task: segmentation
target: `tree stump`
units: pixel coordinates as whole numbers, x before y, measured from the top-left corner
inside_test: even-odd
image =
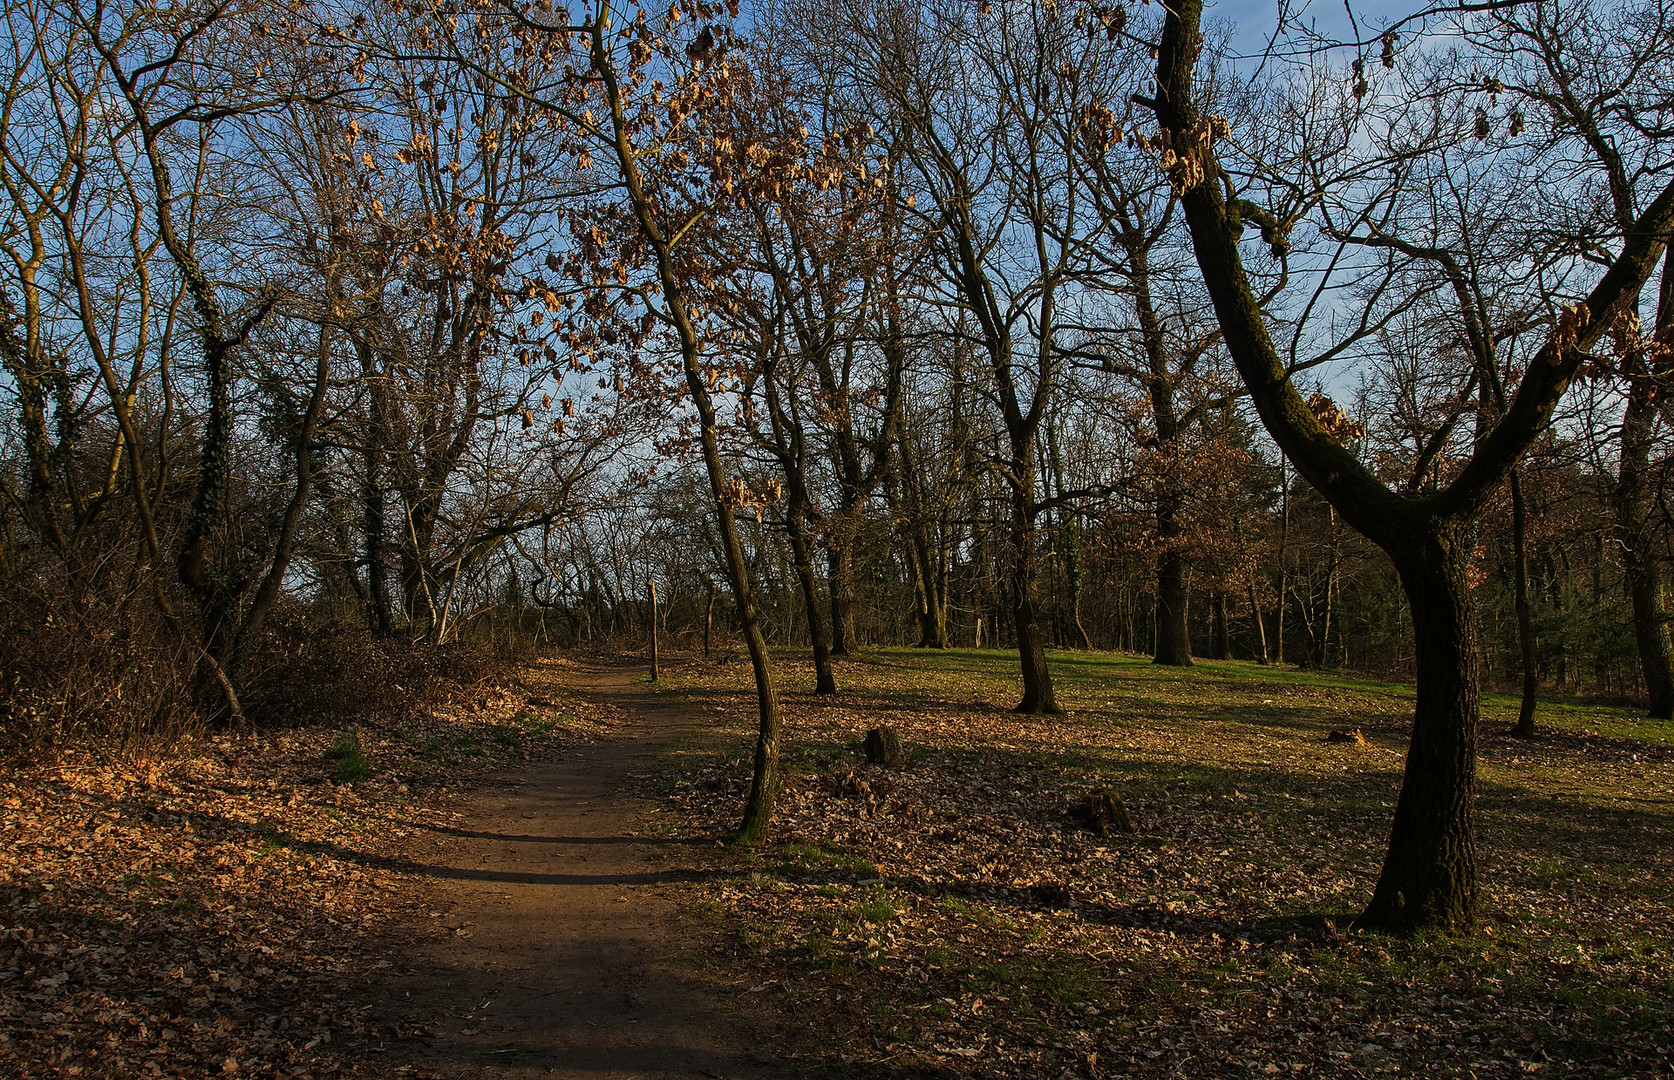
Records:
[[[1109,837],[1114,832],[1133,834],[1136,830],[1125,804],[1117,793],[1110,789],[1101,789],[1076,802],[1071,809],[1073,815],[1084,822],[1092,832],[1101,837]]]
[[[897,733],[892,727],[885,725],[869,730],[864,740],[864,749],[868,762],[886,766],[898,764],[903,758],[902,746]]]

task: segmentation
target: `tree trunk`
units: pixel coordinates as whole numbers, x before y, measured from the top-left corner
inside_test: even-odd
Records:
[[[1468,931],[1476,921],[1478,901],[1474,840],[1474,788],[1479,719],[1479,677],[1475,622],[1467,573],[1470,555],[1467,527],[1458,523],[1434,525],[1400,550],[1391,550],[1413,617],[1418,692],[1411,739],[1385,862],[1370,903],[1356,925],[1401,933],[1428,926],[1453,931]]]
[[[237,676],[282,588],[292,557],[298,532],[311,499],[315,470],[315,437],[329,384],[332,336],[328,327],[319,328],[315,368],[308,404],[295,432],[292,448],[295,476],[291,497],[279,525],[268,560],[268,567],[239,623],[225,667],[229,679]]]
[[[1558,559],[1549,549],[1544,559],[1546,574],[1545,586],[1549,603],[1562,622],[1562,614],[1565,610],[1565,584],[1571,575],[1567,556],[1560,550],[1558,554],[1563,560],[1564,571],[1560,577]],[[1555,647],[1554,678],[1557,688],[1562,692],[1569,687],[1566,641],[1564,635],[1560,635]]]
[[[831,606],[831,644],[830,651],[833,656],[846,656],[850,654],[850,643],[853,637],[852,600],[852,553],[847,544],[832,537],[828,547],[829,586]]]
[[[1631,604],[1633,626],[1650,716],[1660,719],[1674,718],[1674,655],[1671,651],[1664,594],[1664,571],[1652,533],[1651,515],[1647,512],[1651,446],[1656,410],[1656,372],[1644,369],[1643,357],[1633,356],[1627,403],[1621,423],[1619,476],[1614,494],[1615,536],[1622,551],[1624,582]],[[1664,265],[1657,321],[1658,337],[1674,327],[1674,249],[1670,249]],[[1595,571],[1595,593],[1599,590]]]
[[[1277,563],[1279,575],[1276,603],[1276,628],[1273,663],[1283,665],[1287,601],[1288,577],[1286,560],[1288,544],[1289,520],[1289,496],[1290,480],[1285,460],[1281,457],[1280,466],[1281,488],[1281,509],[1280,534],[1277,552]]]
[[[179,577],[197,599],[203,621],[203,635],[210,653],[219,661],[227,660],[237,614],[219,567],[214,567],[211,550],[213,533],[223,524],[231,477],[232,436],[234,420],[231,393],[233,376],[228,347],[205,332],[203,345],[209,407],[200,449],[198,486],[184,525],[177,570]]]
[[[1067,601],[1067,622],[1073,630],[1076,647],[1085,650],[1092,647],[1081,618],[1080,605],[1084,574],[1080,556],[1080,520],[1073,512],[1066,515],[1062,508],[1055,512],[1057,519],[1058,549],[1061,555]],[[1062,498],[1065,490],[1063,460],[1058,437],[1058,421],[1052,420],[1044,424],[1054,496]]]
[[[952,538],[950,542],[940,542],[938,546],[934,580],[936,584],[936,614],[939,648],[947,648],[951,646],[948,612],[951,592],[950,549],[957,547],[957,535],[944,519],[943,528],[939,536]]]
[[[1031,471],[1025,478],[1028,482],[1015,487],[1012,494],[1012,537],[1013,549],[1012,572],[1013,616],[1021,667],[1023,695],[1014,712],[1038,715],[1056,714],[1062,711],[1057,703],[1038,628],[1035,589],[1035,529],[1029,504],[1033,489]]]
[[[1663,569],[1661,559],[1649,551],[1637,551],[1630,547],[1624,549],[1624,575],[1631,603],[1633,625],[1647,696],[1648,715],[1660,719],[1674,718],[1674,680],[1671,676],[1674,660],[1670,650],[1664,594]]]
[[[1525,738],[1534,736],[1536,729],[1534,720],[1538,690],[1538,676],[1535,638],[1529,597],[1526,504],[1519,472],[1514,470],[1509,478],[1513,507],[1513,538],[1515,570],[1515,605],[1522,665],[1522,694],[1518,719],[1513,734]]]
[[[1256,644],[1255,657],[1258,663],[1265,665],[1269,663],[1268,646],[1263,614],[1259,604],[1255,579],[1255,572],[1252,566],[1248,579],[1248,594],[1252,625],[1256,636]]]
[[[1072,521],[1064,526],[1065,571],[1069,597],[1069,616],[1078,647],[1083,650],[1091,650],[1092,644],[1082,619],[1081,604],[1085,574],[1085,569],[1081,560],[1081,527],[1078,521]]]
[[[1338,589],[1340,560],[1340,527],[1334,506],[1328,508],[1330,526],[1331,544],[1322,617],[1320,623],[1320,633],[1317,669],[1322,670],[1328,666],[1330,640],[1337,614],[1335,604]]]
[[[384,462],[384,441],[387,424],[387,396],[376,371],[374,351],[367,344],[356,341],[356,351],[370,406],[363,446],[362,526],[371,626],[379,636],[389,636],[393,631],[393,614],[390,601],[387,563],[385,559],[386,535],[386,495],[383,478]]]
[[[660,679],[659,660],[658,623],[658,597],[655,582],[651,581],[648,585],[650,612],[649,637],[650,661],[650,678],[654,683]]]
[[[815,695],[835,695],[836,687],[828,644],[824,616],[820,609],[818,585],[814,574],[810,541],[802,521],[802,508],[799,502],[793,499],[787,519],[787,532],[791,545],[795,569],[803,597],[816,675]]]
[[[1187,615],[1187,594],[1184,559],[1180,552],[1182,497],[1176,477],[1166,470],[1157,483],[1155,518],[1160,551],[1157,562],[1156,626],[1153,638],[1153,663],[1176,666],[1192,665]],[[1174,384],[1162,327],[1154,308],[1150,286],[1148,256],[1143,248],[1130,248],[1137,318],[1141,328],[1149,375],[1147,383],[1158,450],[1168,456],[1177,452],[1181,431],[1174,398]]]
[[[913,565],[917,596],[920,633],[919,648],[946,649],[948,644],[945,616],[945,582],[938,574],[935,560],[922,527],[917,527],[909,543],[909,558]]]
[[[705,614],[703,645],[703,653],[706,660],[710,657],[714,607],[716,592],[716,585],[711,581],[708,585],[708,595]]]
[[[1188,597],[1184,558],[1171,546],[1165,546],[1157,561],[1157,609],[1153,661],[1158,664],[1189,667],[1192,663],[1188,624]],[[1165,544],[1178,535],[1178,525],[1171,520],[1166,527],[1162,524],[1163,514],[1159,509],[1159,537]]]
[[[609,108],[616,160],[640,232],[654,254],[667,320],[678,334],[684,377],[699,419],[700,444],[741,628],[747,643],[755,679],[759,721],[750,792],[736,838],[742,844],[759,844],[765,837],[777,789],[782,725],[768,650],[755,612],[753,587],[733,511],[732,496],[718,442],[718,427],[697,331],[686,308],[681,275],[676,268],[672,246],[658,223],[658,211],[639,171],[622,89],[601,21],[590,23],[590,60]]]

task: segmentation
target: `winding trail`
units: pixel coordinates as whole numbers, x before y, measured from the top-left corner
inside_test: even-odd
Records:
[[[453,935],[418,942],[382,983],[381,1021],[428,1034],[390,1047],[391,1064],[407,1064],[430,1076],[500,1078],[749,1078],[787,1075],[750,1048],[752,1025],[705,975],[700,943],[671,896],[686,875],[674,869],[678,842],[630,836],[647,805],[626,790],[630,775],[652,770],[664,745],[692,722],[685,709],[638,686],[639,666],[594,666],[566,671],[564,681],[580,694],[618,706],[624,722],[613,736],[583,746],[559,761],[534,765],[462,803],[457,828],[433,831],[424,840],[431,912]]]

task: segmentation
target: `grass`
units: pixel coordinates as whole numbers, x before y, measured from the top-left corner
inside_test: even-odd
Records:
[[[858,905],[856,909],[858,915],[867,922],[877,924],[885,924],[894,919],[897,913],[895,907],[886,899],[880,899]]]
[[[1013,654],[997,651],[880,649],[839,665],[836,701],[813,699],[810,666],[797,656],[778,660],[788,733],[784,769],[813,777],[783,796],[774,820],[773,889],[735,877],[693,889],[724,909],[723,925],[772,924],[779,932],[739,953],[738,963],[771,967],[779,957],[802,959],[784,993],[823,1004],[805,1019],[811,1043],[832,1029],[868,1031],[864,1016],[890,1015],[869,1046],[872,1060],[932,1076],[1088,1074],[1088,1053],[1111,1075],[1252,1076],[1270,1062],[1298,1075],[1674,1076],[1674,843],[1674,726],[1585,701],[1542,702],[1536,741],[1509,738],[1518,703],[1512,695],[1485,695],[1477,793],[1484,926],[1480,934],[1399,939],[1344,931],[1371,892],[1401,779],[1414,694],[1411,685],[1232,661],[1162,669],[1137,656],[1053,652],[1050,663],[1066,717],[1022,718],[1007,711],[1021,690]],[[710,725],[708,742],[685,756],[695,781],[681,788],[689,829],[708,836],[730,822],[748,740],[749,669],[737,664],[671,668],[662,692],[682,695]],[[1074,798],[1108,785],[1131,809],[1139,834],[1098,839],[1065,812]],[[877,722],[892,723],[915,751],[911,765],[890,771],[865,768],[853,746]],[[934,1046],[987,1046],[980,1063],[934,1055]],[[1361,727],[1366,746],[1327,744],[1327,731]],[[840,781],[855,768],[872,785],[869,803]]]
[[[336,763],[336,778],[339,783],[352,783],[367,779],[371,772],[370,762],[363,751],[359,735],[354,732],[347,731],[339,733],[324,755]]]
[[[787,843],[778,848],[773,859],[773,871],[782,876],[831,870],[861,873],[872,873],[877,869],[871,861],[842,848],[814,843]]]
[[[428,739],[416,754],[421,759],[434,762],[456,763],[462,759],[487,756],[488,750],[477,738],[468,734],[458,734],[450,736]]]

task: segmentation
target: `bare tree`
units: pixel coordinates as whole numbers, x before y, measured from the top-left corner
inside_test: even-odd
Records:
[[[1201,44],[1201,3],[1185,0],[1169,12],[1160,38],[1155,109],[1163,131],[1164,161],[1180,194],[1196,254],[1227,343],[1260,417],[1284,453],[1348,523],[1387,551],[1402,581],[1412,613],[1417,653],[1418,691],[1411,746],[1385,863],[1362,924],[1403,930],[1426,926],[1463,927],[1475,922],[1478,906],[1474,829],[1474,779],[1479,707],[1479,664],[1468,576],[1472,523],[1552,416],[1553,409],[1586,360],[1587,351],[1628,311],[1674,230],[1674,185],[1663,188],[1612,246],[1603,276],[1583,299],[1557,316],[1528,360],[1504,412],[1437,493],[1419,496],[1392,490],[1343,445],[1334,412],[1312,407],[1294,385],[1284,356],[1277,347],[1238,246],[1244,221],[1260,220],[1246,210],[1214,146],[1218,125],[1201,111],[1194,80]],[[1405,223],[1400,219],[1368,219],[1391,233]]]

